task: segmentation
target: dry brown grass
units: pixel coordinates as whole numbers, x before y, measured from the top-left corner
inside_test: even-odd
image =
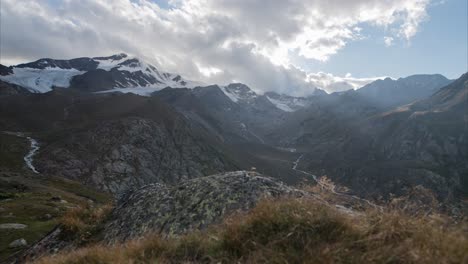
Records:
[[[97,206],[88,204],[84,205],[81,205],[77,207],[70,210],[62,216],[59,223],[62,229],[62,239],[70,239],[74,240],[78,239],[84,241],[90,237],[96,232],[100,225],[106,218],[112,210],[113,206],[112,204],[105,204]]]
[[[156,235],[114,246],[98,245],[41,259],[39,263],[168,263],[468,263],[468,244],[466,224],[453,226],[442,225],[439,220],[430,218],[409,216],[397,210],[385,212],[368,211],[358,216],[346,215],[313,200],[301,199],[283,199],[279,200],[262,201],[250,213],[231,216],[221,225],[202,232],[196,232],[176,238],[164,239]]]

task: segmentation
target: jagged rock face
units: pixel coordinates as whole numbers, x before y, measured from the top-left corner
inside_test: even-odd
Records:
[[[3,66],[5,65],[0,64],[0,76],[11,74],[14,72],[12,70],[11,67]]]
[[[212,146],[203,143],[202,139],[194,135],[181,120],[176,119],[172,128],[147,119],[133,117],[112,121],[106,121],[95,128],[84,132],[78,133],[66,138],[62,142],[46,147],[38,163],[40,172],[71,178],[113,193],[117,194],[125,190],[157,182],[170,184],[230,169],[235,167],[228,161]]]
[[[0,97],[10,96],[13,95],[24,94],[28,93],[28,90],[20,86],[8,83],[0,80]]]
[[[134,192],[130,192],[122,197],[113,212],[104,230],[105,240],[111,243],[138,237],[154,232],[166,235],[173,235],[185,233],[191,230],[204,228],[211,224],[219,223],[225,215],[240,210],[246,210],[253,207],[262,197],[277,197],[287,195],[298,197],[303,196],[303,192],[261,175],[253,172],[238,171],[203,177],[184,182],[176,186],[170,187],[159,184],[148,185]]]

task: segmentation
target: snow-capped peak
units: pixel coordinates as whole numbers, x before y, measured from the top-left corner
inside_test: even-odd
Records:
[[[72,79],[79,76],[80,83],[88,85],[83,88],[92,91],[112,91],[133,92],[145,95],[166,87],[181,88],[193,88],[203,84],[186,80],[179,75],[159,71],[156,67],[141,60],[135,57],[131,57],[126,54],[122,53],[116,55],[105,57],[79,58],[68,60],[41,59],[34,62],[12,66],[10,71],[5,74],[0,76],[1,80],[22,86],[28,89],[32,92],[37,92],[42,93],[50,91],[55,87],[61,87],[66,88],[73,86]],[[104,81],[98,88],[94,86],[95,79],[101,76]],[[90,72],[94,72],[91,74],[85,74]]]
[[[122,53],[120,54],[107,57],[98,57],[92,58],[99,63],[97,66],[98,69],[101,69],[109,71],[110,70],[113,68],[118,67],[119,64],[126,60],[127,60],[128,56],[126,54]]]
[[[247,86],[243,84],[239,83],[233,83],[226,86],[221,87],[221,90],[234,102],[248,102],[258,97],[258,95]]]

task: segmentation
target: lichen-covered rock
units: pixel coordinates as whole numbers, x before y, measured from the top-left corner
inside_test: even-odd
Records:
[[[202,229],[213,223],[219,223],[225,215],[240,210],[246,210],[253,207],[262,197],[277,197],[287,195],[298,197],[305,194],[301,191],[287,186],[282,183],[253,172],[237,171],[203,177],[187,181],[178,185],[169,187],[159,184],[151,184],[133,192],[128,193],[122,196],[105,228],[104,232],[106,241],[111,243],[125,240],[156,232],[165,235],[177,235],[196,229]]]

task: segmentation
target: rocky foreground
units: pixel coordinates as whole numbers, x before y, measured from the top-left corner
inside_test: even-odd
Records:
[[[64,217],[61,224],[47,236],[33,246],[22,256],[20,260],[34,259],[43,255],[76,248],[91,241],[114,244],[155,234],[167,237],[184,234],[194,230],[202,230],[214,224],[219,224],[227,216],[236,212],[244,212],[256,206],[259,201],[270,198],[289,197],[301,197],[307,195],[304,191],[290,187],[277,180],[269,178],[255,172],[237,171],[213,175],[189,180],[176,185],[150,184],[139,189],[125,193],[119,198],[115,207],[108,216],[98,208],[85,209],[72,211]]]
[[[289,262],[299,263],[306,259],[321,263],[340,263],[344,261],[351,263],[395,261],[399,263],[415,263],[421,261],[427,263],[459,263],[468,260],[468,246],[466,221],[462,219],[456,224],[449,224],[438,214],[409,215],[400,210],[353,207],[351,198],[346,208],[338,204],[337,197],[329,197],[335,193],[315,192],[313,188],[297,189],[255,172],[235,171],[193,179],[176,185],[150,184],[139,189],[125,193],[119,198],[114,208],[94,206],[72,210],[64,216],[60,225],[46,237],[34,245],[17,261],[20,263],[33,260],[42,263],[178,263],[182,262],[199,263],[266,263],[273,259]]]
[[[122,241],[142,236],[149,233],[158,233],[166,235],[170,235],[186,233],[195,229],[203,229],[210,225],[221,222],[223,217],[236,211],[245,211],[252,208],[263,198],[277,198],[283,196],[302,197],[306,193],[287,186],[276,180],[271,179],[254,172],[236,171],[194,179],[175,186],[168,187],[160,184],[152,184],[125,195],[121,198],[112,214],[104,232],[106,240],[111,242]]]

